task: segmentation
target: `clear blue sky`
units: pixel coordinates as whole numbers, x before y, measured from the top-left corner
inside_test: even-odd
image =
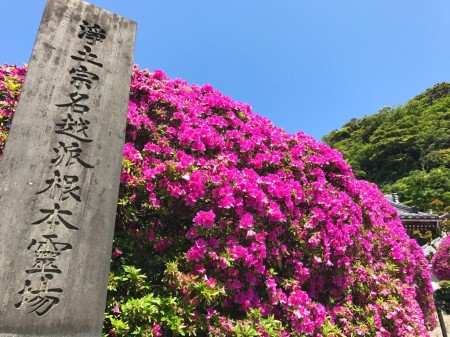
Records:
[[[134,20],[138,23],[138,34],[134,61],[142,68],[163,70],[171,78],[181,78],[196,84],[208,83],[232,98],[252,105],[254,112],[265,116],[290,133],[302,131],[319,139],[334,129],[339,128],[353,117],[358,118],[375,113],[385,105],[399,105],[437,83],[450,80],[450,0],[262,0],[166,0],[162,1],[140,0],[92,0],[88,2]],[[0,63],[21,64],[28,62],[46,0],[0,0],[2,43],[0,50]]]

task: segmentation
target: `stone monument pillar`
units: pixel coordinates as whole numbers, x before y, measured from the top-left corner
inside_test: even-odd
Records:
[[[100,337],[104,312],[119,184],[136,28],[134,22],[79,0],[48,0],[30,61],[28,71],[0,166],[0,337],[28,336],[67,337]]]

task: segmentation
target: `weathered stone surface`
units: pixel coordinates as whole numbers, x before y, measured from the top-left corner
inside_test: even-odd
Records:
[[[106,297],[106,292],[119,184],[120,169],[136,27],[134,22],[79,0],[48,0],[30,62],[28,72],[0,167],[0,337],[11,336],[59,336],[100,336]]]

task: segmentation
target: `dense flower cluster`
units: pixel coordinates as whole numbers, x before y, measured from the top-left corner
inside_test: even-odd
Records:
[[[112,336],[137,334],[143,336],[213,335],[222,336],[396,336],[407,337],[428,336],[427,330],[436,326],[428,263],[416,242],[409,239],[394,210],[375,186],[355,179],[350,168],[339,153],[301,133],[290,135],[272,125],[268,120],[253,113],[248,105],[235,102],[207,85],[202,86],[190,85],[181,80],[169,80],[162,71],[151,72],[133,68],[121,186],[105,332]]]
[[[439,280],[450,280],[450,236],[447,236],[441,243],[431,261],[432,267],[433,272]]]
[[[0,161],[2,158],[3,150],[6,140],[8,132],[10,127],[11,119],[14,113],[18,98],[20,94],[20,90],[26,73],[27,67],[4,66],[0,66]]]

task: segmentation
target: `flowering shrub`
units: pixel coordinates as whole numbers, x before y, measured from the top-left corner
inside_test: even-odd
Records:
[[[26,67],[4,66],[0,66],[0,161],[2,158],[3,150],[9,130],[12,117],[14,113],[18,98],[20,94],[20,90],[26,73]]]
[[[439,280],[450,280],[450,236],[447,236],[441,243],[431,261],[432,267],[433,272]]]
[[[115,336],[207,336],[402,336],[428,336],[427,330],[436,326],[428,264],[416,242],[409,239],[394,210],[375,186],[355,179],[350,168],[339,153],[301,133],[290,135],[272,125],[268,120],[253,113],[248,105],[235,102],[207,85],[202,86],[190,85],[181,80],[170,80],[160,71],[151,72],[133,69],[119,202],[104,335]],[[22,71],[14,68],[2,67],[0,81],[9,82],[5,74]],[[2,118],[11,118],[7,111]]]

